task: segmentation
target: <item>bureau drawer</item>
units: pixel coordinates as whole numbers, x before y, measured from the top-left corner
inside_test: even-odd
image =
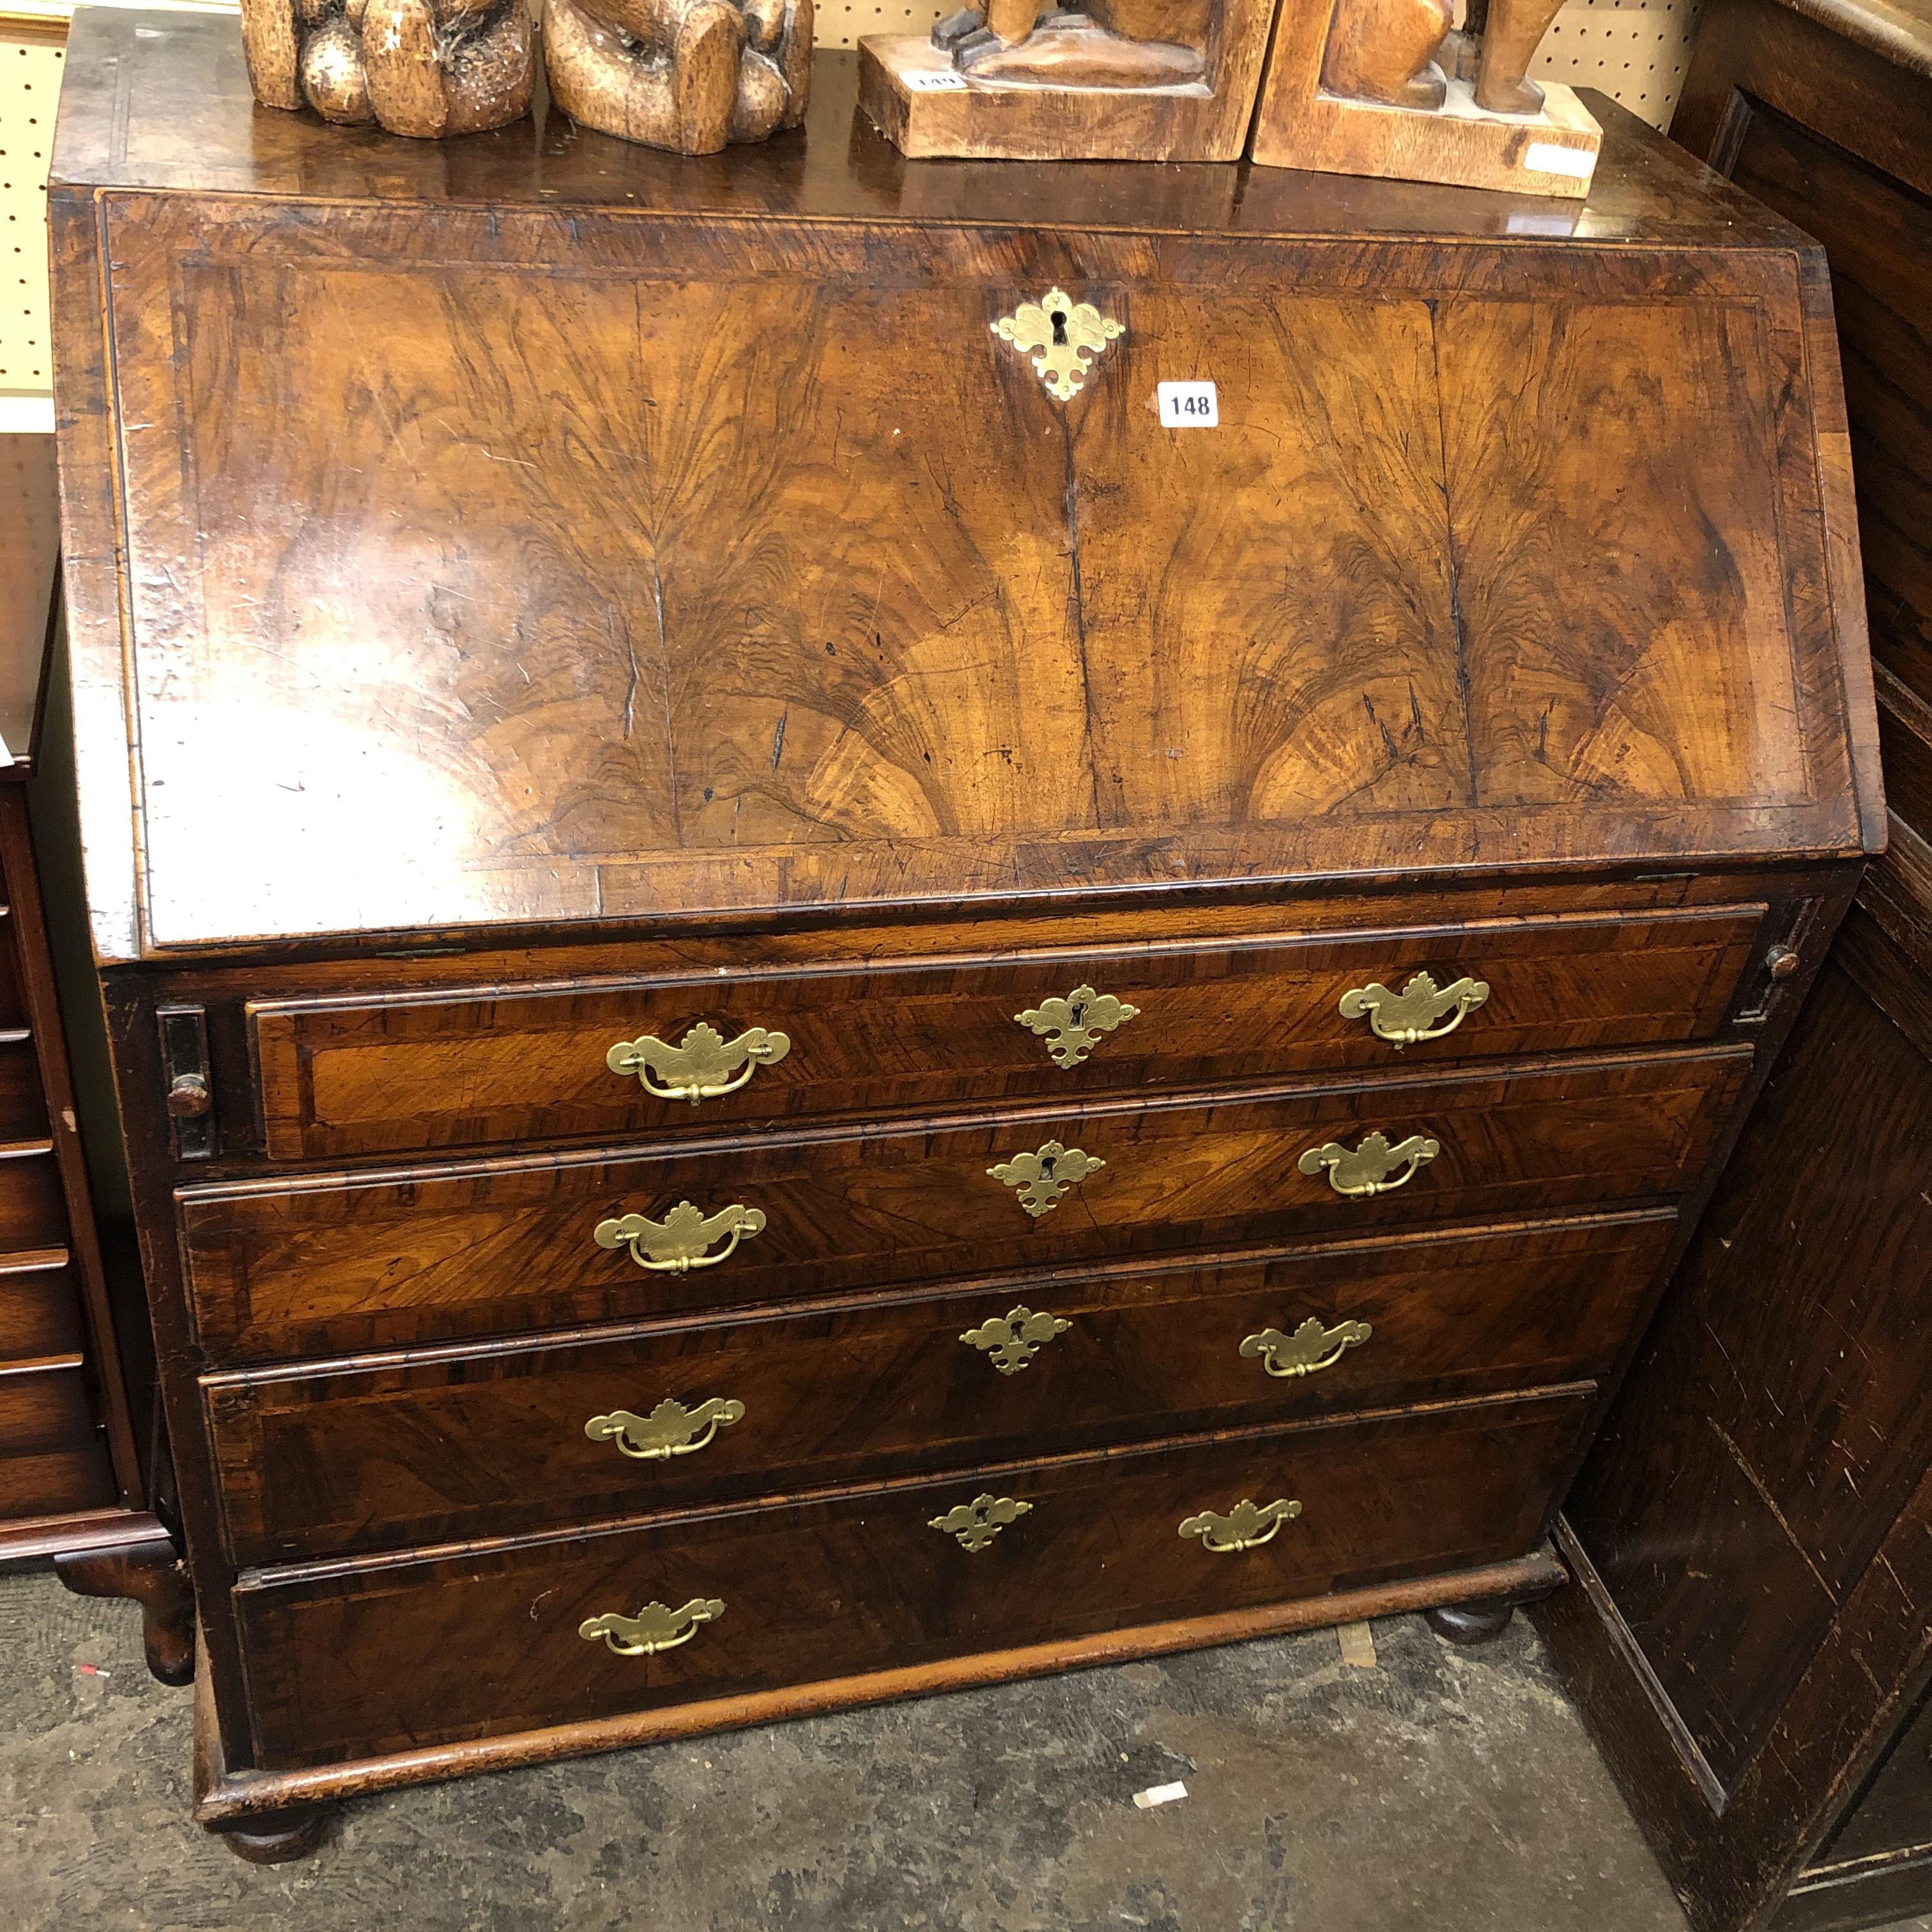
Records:
[[[267,1153],[284,1160],[603,1136],[1066,1094],[1262,1081],[1294,1072],[1694,1040],[1710,1036],[1723,1018],[1765,909],[1754,905],[1710,911],[1486,921],[1430,929],[1054,951],[890,966],[857,964],[523,989],[497,988],[252,1005],[249,1011]],[[657,1097],[608,1063],[613,1047],[650,1039],[674,1050],[700,1026],[732,1043],[759,1029],[784,1036],[782,1058],[730,1059],[704,1072],[695,1060],[660,1058],[645,1071],[657,1086],[742,1084],[697,1102]],[[1473,978],[1488,992],[1459,1022],[1459,1004],[1341,1010],[1345,995],[1384,985],[1396,997],[1424,970],[1444,989]],[[1119,1004],[1081,1009],[1084,1036],[1055,1036],[1052,1003],[1084,987]],[[1375,1030],[1443,1029],[1400,1048]]]
[[[1535,1542],[1588,1408],[1584,1395],[1566,1393],[1359,1423],[980,1470],[868,1490],[524,1543],[245,1580],[234,1594],[263,1767],[282,1768],[766,1690],[954,1656],[1250,1606],[1518,1556]],[[688,1640],[651,1655],[620,1655],[579,1631],[586,1619],[636,1614],[655,1601],[671,1610],[718,1604],[714,1620],[677,1625]],[[1184,1537],[1180,1526],[1207,1511],[1230,1517],[1240,1502],[1301,1504],[1259,1547],[1217,1554],[1206,1539],[1240,1540],[1238,1523]],[[1027,1506],[1004,1528],[932,1527],[982,1496]]]
[[[0,1372],[0,1523],[106,1508],[116,1501],[116,1490],[102,1433],[96,1424],[83,1372],[78,1366],[58,1366]]]
[[[958,1294],[639,1334],[598,1334],[389,1364],[210,1377],[202,1384],[232,1556],[242,1565],[493,1534],[1099,1443],[1588,1379],[1606,1372],[1629,1336],[1674,1224],[1670,1213],[1469,1237],[1431,1237],[1181,1268],[1131,1268],[1082,1280],[994,1285]],[[626,1412],[638,1420],[621,1439],[608,1433]],[[652,1418],[667,1400],[683,1413]]]
[[[962,1277],[980,1278],[1183,1247],[1212,1250],[1336,1232],[1348,1235],[1457,1217],[1496,1217],[1675,1196],[1696,1173],[1750,1061],[1745,1048],[1564,1064],[1552,1069],[1189,1100],[1120,1101],[971,1120],[666,1145],[620,1158],[586,1155],[184,1190],[178,1198],[188,1282],[201,1336],[219,1360],[286,1358]],[[1438,1149],[1390,1192],[1349,1198],[1300,1165],[1380,1131],[1396,1144]]]

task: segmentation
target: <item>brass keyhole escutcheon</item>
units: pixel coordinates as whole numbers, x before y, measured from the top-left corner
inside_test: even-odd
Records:
[[[1098,992],[1091,985],[1082,985],[1064,997],[1052,997],[1014,1016],[1016,1022],[1046,1040],[1048,1056],[1063,1070],[1078,1066],[1104,1036],[1138,1016],[1140,1010],[1112,994]]]
[[[1022,1304],[1016,1306],[1005,1316],[993,1318],[960,1334],[959,1340],[987,1354],[994,1370],[1010,1377],[1028,1366],[1040,1347],[1070,1328],[1070,1322],[1048,1312],[1034,1311]]]
[[[1036,1150],[1020,1153],[986,1170],[992,1178],[1017,1190],[1021,1206],[1036,1220],[1054,1209],[1068,1189],[1106,1166],[1105,1160],[1090,1156],[1078,1148],[1068,1149],[1056,1139],[1043,1143]]]
[[[1090,302],[1075,303],[1064,290],[1055,286],[1038,302],[1022,302],[1012,314],[990,325],[994,334],[1028,356],[1048,392],[1062,402],[1070,400],[1082,390],[1094,358],[1125,332],[1125,325],[1102,316]]]

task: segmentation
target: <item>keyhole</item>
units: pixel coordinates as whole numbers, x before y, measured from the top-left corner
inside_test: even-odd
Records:
[[[1054,311],[1048,317],[1052,325],[1054,344],[1064,346],[1066,342],[1066,326],[1068,317],[1064,311]]]
[[[1084,1001],[1073,1004],[1070,1008],[1069,1016],[1072,1028],[1075,1030],[1079,1030],[1084,1028],[1085,1007]]]
[[[1041,1162],[1042,1178],[1050,1180],[1054,1178],[1056,1157],[1049,1156],[1043,1158]]]

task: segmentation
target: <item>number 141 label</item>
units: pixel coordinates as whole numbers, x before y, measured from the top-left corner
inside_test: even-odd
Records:
[[[1218,426],[1218,410],[1216,385],[1211,381],[1162,381],[1157,384],[1157,410],[1163,425],[1172,428],[1210,428]]]

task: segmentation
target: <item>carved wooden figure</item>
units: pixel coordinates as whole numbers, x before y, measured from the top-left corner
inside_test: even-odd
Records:
[[[814,0],[544,0],[546,64],[553,94],[566,112],[584,124],[628,140],[691,154],[715,153],[730,142],[758,141],[801,122],[808,104]]]
[[[516,119],[528,110],[535,76],[535,28],[524,0],[242,0],[242,34],[251,85],[259,102],[289,110],[309,106],[327,120],[343,124],[376,123],[391,133],[429,139],[488,130]]]
[[[1004,158],[1235,159],[1243,148],[1273,10],[1265,0],[1085,0],[1064,7],[1046,0],[976,0],[938,24],[931,35],[887,34],[862,40],[862,101],[874,122],[908,154]]]
[[[1602,136],[1569,88],[1530,82],[1526,71],[1562,0],[1473,0],[1465,30],[1454,33],[1449,0],[1285,0],[1255,126],[1252,158],[1265,164],[1424,180],[1580,198],[1587,193]]]

